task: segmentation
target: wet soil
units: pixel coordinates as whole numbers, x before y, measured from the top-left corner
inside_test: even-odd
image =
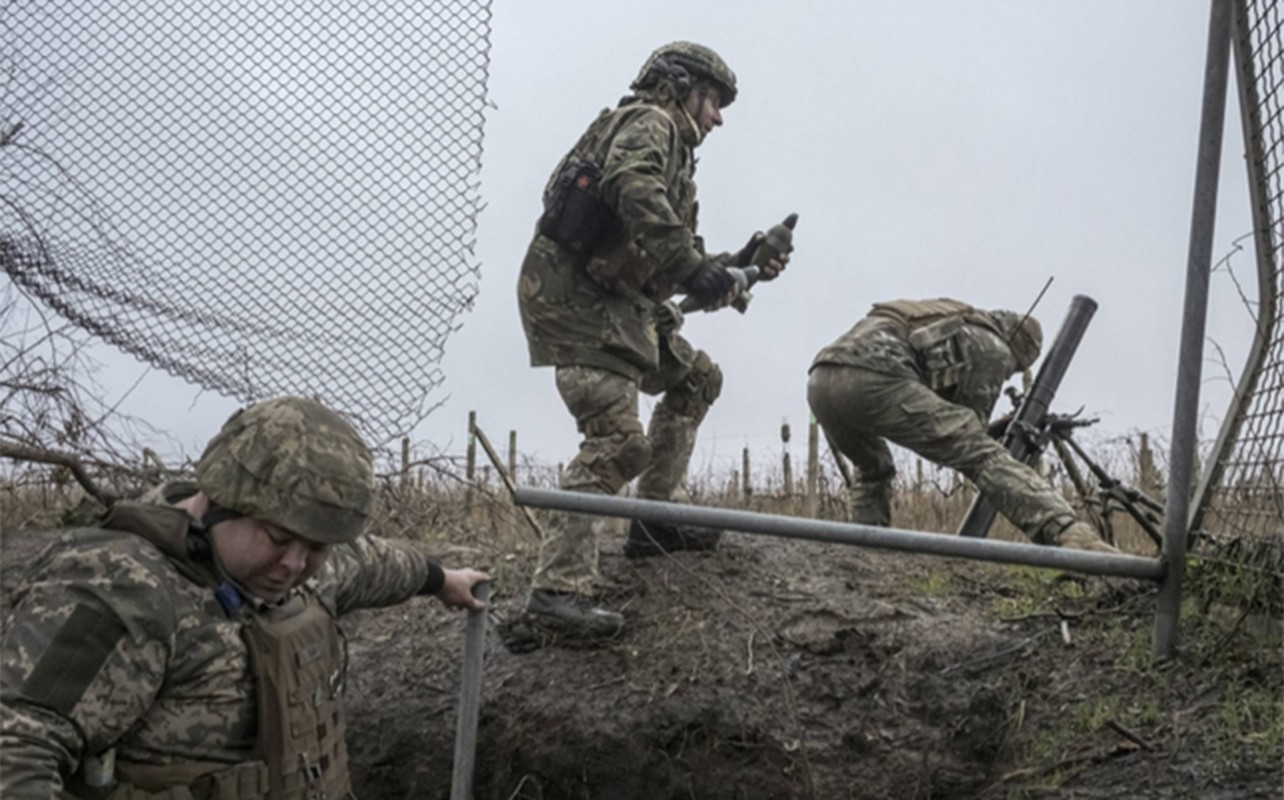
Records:
[[[523,603],[532,552],[485,555],[498,579],[490,611],[473,795],[479,800],[839,798],[1184,797],[1219,798],[1284,797],[1280,753],[1262,755],[1257,729],[1226,733],[1227,682],[1254,684],[1284,699],[1279,643],[1245,643],[1233,629],[1223,649],[1249,646],[1249,655],[1219,667],[1192,653],[1159,670],[1149,665],[1148,652],[1154,609],[1153,586],[822,544],[729,534],[718,553],[684,553],[636,561],[624,558],[619,540],[602,545],[603,602],[624,612],[629,626],[619,638],[591,648],[554,642],[539,648],[503,641]],[[349,743],[356,795],[365,798],[449,798],[464,620],[428,598],[397,607],[358,612],[343,620],[350,652]],[[3,585],[7,599],[26,560],[46,537],[9,532],[3,537]]]

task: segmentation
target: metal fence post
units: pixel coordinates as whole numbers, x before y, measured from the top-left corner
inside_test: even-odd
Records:
[[[1163,556],[1167,566],[1166,578],[1161,582],[1157,602],[1153,652],[1155,659],[1171,659],[1176,651],[1182,585],[1184,577],[1193,471],[1196,451],[1196,431],[1207,308],[1229,65],[1230,33],[1230,0],[1212,0],[1211,6],[1195,186],[1186,276],[1186,285],[1170,454],[1170,476],[1165,509]]]

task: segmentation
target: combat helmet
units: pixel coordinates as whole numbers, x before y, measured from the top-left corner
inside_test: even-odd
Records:
[[[1042,348],[1043,336],[1041,325],[1034,317],[1007,310],[996,309],[989,312],[999,327],[1016,361],[1016,371],[1022,371],[1029,368],[1037,359]]]
[[[315,543],[330,544],[353,541],[361,532],[369,515],[372,499],[373,469],[371,452],[355,429],[337,413],[312,399],[284,397],[258,403],[235,413],[208,444],[196,467],[197,485],[215,507],[269,522]]]
[[[735,100],[737,93],[736,75],[718,54],[706,46],[686,41],[677,41],[659,47],[650,56],[643,65],[630,88],[636,91],[653,90],[666,81],[671,82],[678,91],[679,96],[685,95],[696,81],[702,80],[711,83],[719,89],[721,97],[721,107],[727,107]]]

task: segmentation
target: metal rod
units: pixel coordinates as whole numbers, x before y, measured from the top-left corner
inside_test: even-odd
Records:
[[[1200,386],[1210,276],[1229,66],[1231,10],[1229,0],[1212,0],[1211,7],[1195,185],[1186,275],[1186,285],[1170,454],[1170,480],[1166,498],[1163,554],[1170,571],[1161,583],[1157,601],[1153,654],[1156,659],[1171,659],[1176,651],[1181,594],[1186,556]]]
[[[461,686],[452,775],[451,800],[472,800],[475,757],[484,663],[484,647],[488,609],[469,610],[465,628],[463,661],[461,671]],[[485,603],[489,600],[491,589],[490,581],[482,581],[473,587],[473,595]]]
[[[1014,458],[1028,466],[1039,454],[1038,442],[1029,441],[1026,431],[1041,430],[1052,401],[1098,306],[1095,300],[1084,295],[1075,295],[1056,337],[1013,419],[1004,438],[1005,445]],[[958,535],[965,537],[986,537],[998,511],[987,498],[978,493],[958,529]]]
[[[1159,559],[1089,552],[1022,543],[957,537],[947,534],[929,533],[709,507],[545,489],[519,488],[514,495],[514,502],[523,505],[610,516],[633,518],[648,522],[690,525],[781,537],[958,557],[1158,581],[1165,571]]]

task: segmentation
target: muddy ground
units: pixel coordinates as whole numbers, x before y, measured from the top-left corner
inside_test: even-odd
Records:
[[[1280,731],[1284,729],[1284,661],[1279,641],[1253,633],[1246,625],[1188,619],[1181,658],[1156,668],[1150,658],[1155,589],[1139,583],[733,534],[717,554],[683,554],[640,561],[624,559],[619,539],[603,544],[604,600],[625,613],[629,628],[621,638],[596,648],[506,646],[502,636],[523,601],[533,550],[454,555],[452,564],[485,564],[499,578],[490,614],[475,785],[478,800],[838,798],[1219,798],[1284,797]],[[366,800],[449,797],[464,618],[424,598],[393,609],[360,612],[344,620],[350,645],[349,738],[356,794]],[[3,539],[3,585],[7,596],[39,538],[9,531]]]

